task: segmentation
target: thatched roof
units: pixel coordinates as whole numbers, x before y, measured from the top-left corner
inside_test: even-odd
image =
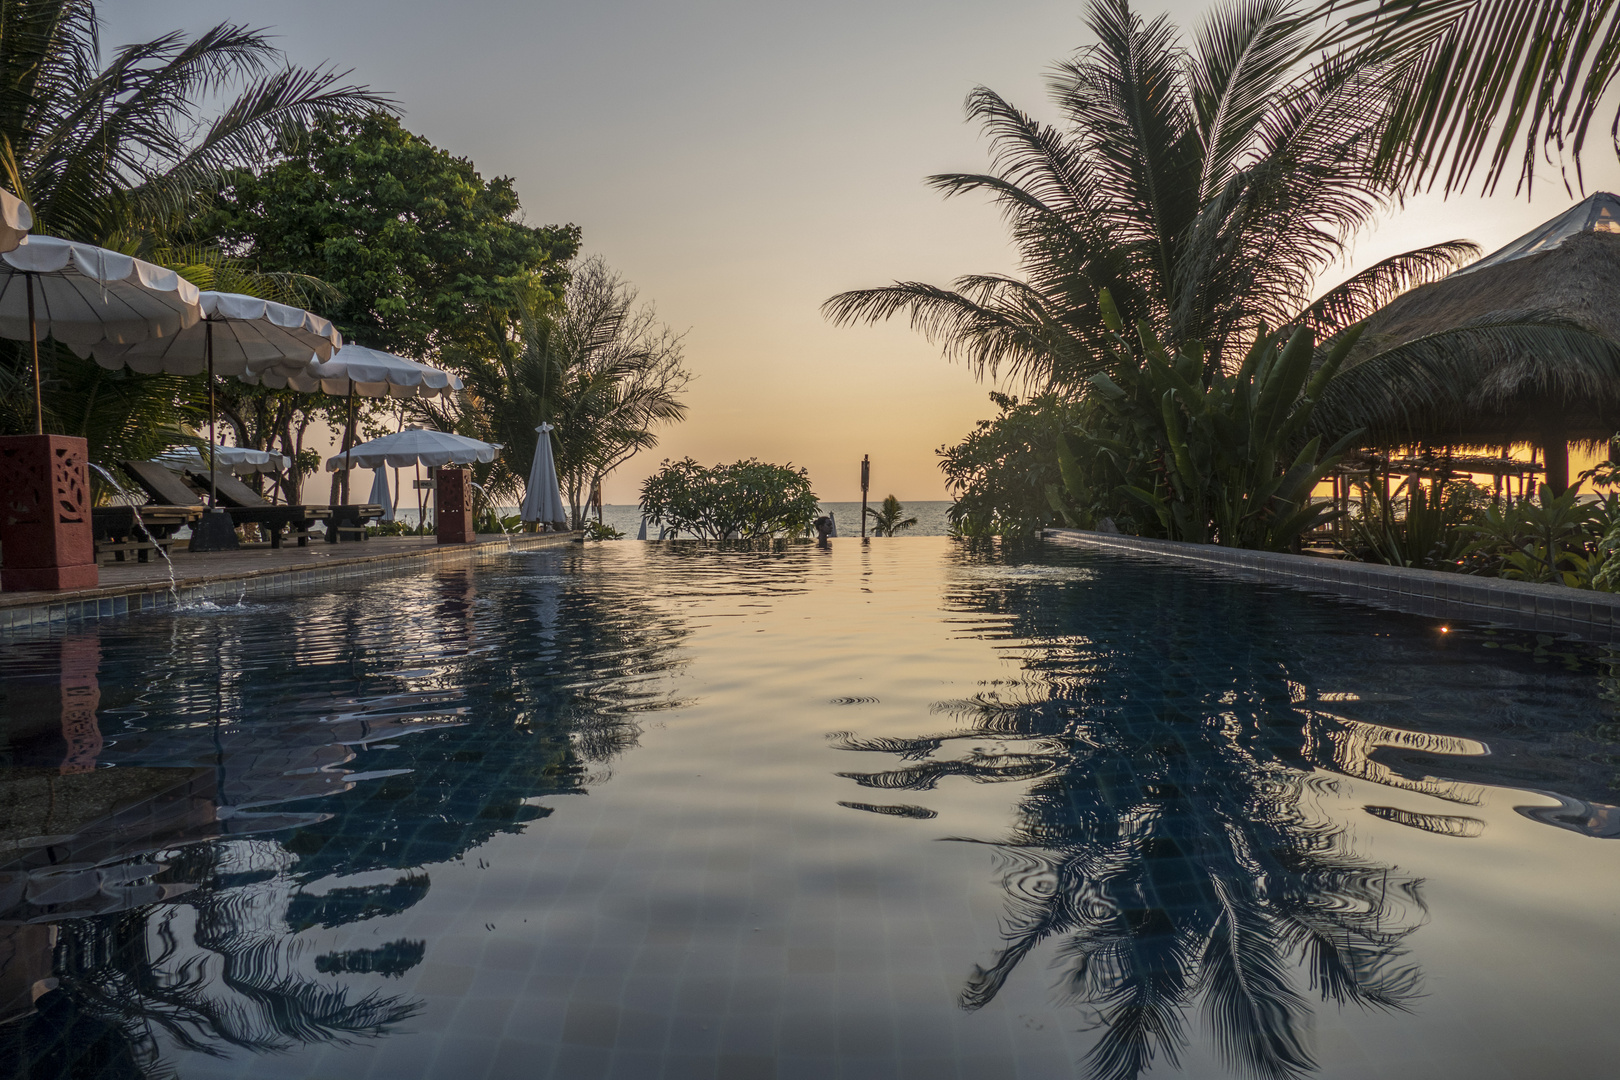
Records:
[[[1600,192],[1491,255],[1440,280],[1406,292],[1371,316],[1339,382],[1325,398],[1318,421],[1326,429],[1365,426],[1375,441],[1419,441],[1482,444],[1539,441],[1546,432],[1562,430],[1570,440],[1606,440],[1620,429],[1620,197]]]

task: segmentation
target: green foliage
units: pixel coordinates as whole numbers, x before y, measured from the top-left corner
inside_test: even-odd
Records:
[[[1373,483],[1370,477],[1360,485],[1360,511],[1345,518],[1346,548],[1361,561],[1438,570],[1456,570],[1464,562],[1476,534],[1474,528],[1490,498],[1470,481],[1454,481],[1442,487],[1434,485],[1427,491],[1415,481],[1408,486],[1405,500],[1385,496],[1383,485]]]
[[[621,540],[625,538],[623,532],[614,526],[591,520],[586,520],[584,531],[584,538],[589,541]]]
[[[377,522],[369,523],[366,527],[366,535],[374,537],[405,536],[419,533],[420,529],[413,527],[407,522],[401,519],[390,522]]]
[[[1620,71],[1620,7],[1611,2],[1577,3],[1561,0],[1351,0],[1330,5],[1342,22],[1330,45],[1357,47],[1391,59],[1406,71],[1410,89],[1396,100],[1382,149],[1385,159],[1421,186],[1443,180],[1446,193],[1464,189],[1489,155],[1480,186],[1488,192],[1517,164],[1519,188],[1530,191],[1540,153],[1573,163],[1579,176],[1581,154],[1593,119]]]
[[[1091,426],[1065,433],[1063,462],[1069,497],[1092,513],[1123,495],[1144,507],[1143,525],[1167,539],[1269,550],[1295,549],[1302,534],[1332,518],[1333,507],[1310,500],[1312,491],[1338,461],[1353,435],[1323,449],[1320,437],[1304,437],[1314,404],[1359,336],[1356,328],[1342,335],[1324,357],[1316,358],[1312,331],[1301,326],[1286,337],[1262,332],[1234,373],[1210,366],[1197,342],[1172,352],[1142,323],[1130,337],[1105,291],[1100,304],[1113,340],[1110,372],[1092,376],[1094,406],[1085,418]]]
[[[6,184],[32,206],[37,232],[122,248],[194,207],[198,196],[213,190],[225,173],[267,161],[287,129],[390,104],[364,87],[340,84],[343,73],[290,66],[265,32],[221,22],[192,39],[178,31],[119,48],[103,63],[97,10],[89,0],[0,0],[0,163]]]
[[[228,272],[229,262],[199,246],[177,253],[166,240],[171,228],[199,205],[226,173],[266,162],[289,127],[387,105],[386,100],[361,87],[341,85],[341,73],[290,66],[265,33],[222,22],[193,38],[178,32],[118,48],[103,62],[96,6],[86,0],[0,0],[0,181],[32,205],[36,232],[96,243],[176,266],[195,282],[199,271]],[[180,438],[182,425],[197,419],[196,381],[105,370],[48,340],[39,349],[44,429],[87,439],[92,461],[148,456]],[[33,362],[26,343],[4,342],[0,344],[0,433],[33,432]],[[237,285],[227,273],[208,284]]]
[[[416,409],[435,426],[504,445],[503,453],[478,479],[493,491],[517,495],[526,483],[536,445],[536,429],[541,422],[551,422],[554,459],[573,528],[583,528],[589,490],[596,483],[639,452],[658,444],[657,427],[685,418],[684,388],[692,375],[685,369],[681,336],[658,321],[651,305],[636,305],[637,292],[595,256],[576,267],[561,303],[526,311],[517,332],[495,343],[488,353],[460,347],[447,354],[466,381],[466,391],[453,409],[426,402]]]
[[[392,115],[374,112],[358,118],[326,119],[282,142],[282,159],[264,170],[237,172],[196,228],[266,271],[309,273],[339,289],[345,299],[326,310],[349,340],[429,362],[451,345],[467,351],[474,341],[493,345],[515,326],[518,310],[559,294],[566,280],[566,264],[578,250],[579,230],[575,225],[536,227],[523,224],[513,179],[502,176],[486,182],[467,159],[457,158],[407,130]]]
[[[692,534],[701,539],[755,541],[781,536],[794,537],[804,535],[817,515],[819,504],[805,469],[760,462],[753,458],[705,469],[690,457],[677,462],[667,461],[642,484],[640,507],[650,523]]]
[[[1059,443],[1061,433],[1079,420],[1081,404],[1056,394],[1042,394],[1028,400],[993,392],[989,396],[999,413],[994,419],[981,420],[961,443],[939,449],[940,465],[954,499],[948,515],[953,536],[1028,536],[1043,527],[1061,522],[1048,495],[1064,483],[1053,448]]]
[[[917,517],[903,518],[904,508],[896,496],[890,493],[883,501],[881,509],[866,508],[866,513],[872,520],[873,535],[893,537],[899,532],[915,526],[918,522]]]
[[[1484,557],[1487,569],[1504,578],[1579,587],[1613,588],[1617,574],[1610,557],[1620,539],[1615,526],[1620,523],[1620,495],[1598,502],[1580,500],[1578,483],[1556,496],[1544,485],[1536,497],[1483,510],[1473,530],[1478,537],[1468,552]]]

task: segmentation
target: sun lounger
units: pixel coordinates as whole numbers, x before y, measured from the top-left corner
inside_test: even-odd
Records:
[[[281,547],[281,528],[291,525],[291,535],[296,538],[298,546],[305,546],[312,535],[309,528],[315,521],[330,519],[334,514],[328,506],[273,504],[264,499],[235,476],[224,473],[215,473],[214,484],[218,500],[236,525],[258,524],[268,533],[272,549]],[[192,475],[200,490],[206,491],[208,480],[206,473]]]
[[[315,521],[329,518],[332,512],[326,506],[271,505],[230,474],[218,474],[216,478],[219,501],[235,525],[257,524],[267,533],[272,549],[281,547],[283,529],[289,528],[299,547],[306,546],[311,534],[310,527]],[[121,461],[119,466],[136,481],[154,502],[170,505],[185,505],[193,507],[200,513],[207,496],[192,486],[179,474],[159,463],[147,461]],[[240,506],[234,504],[239,501],[247,504]]]
[[[200,513],[200,507],[149,504],[138,508],[122,505],[95,507],[92,511],[92,525],[95,554],[99,565],[127,561],[132,554],[138,562],[148,562],[151,552],[160,550],[165,553],[173,542],[173,532],[197,519]]]

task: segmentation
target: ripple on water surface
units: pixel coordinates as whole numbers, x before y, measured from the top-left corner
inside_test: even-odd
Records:
[[[1606,1004],[1620,987],[1607,947],[1620,928],[1615,683],[1606,651],[1363,609],[1336,601],[1069,550],[978,550],[930,537],[751,552],[694,544],[613,544],[511,555],[485,567],[371,581],[323,594],[145,616],[0,639],[5,811],[0,823],[0,1072],[31,1077],[958,1077],[1342,1077],[1606,1075],[1618,1047]]]

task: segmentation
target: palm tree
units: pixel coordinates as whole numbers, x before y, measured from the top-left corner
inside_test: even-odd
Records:
[[[1529,194],[1538,151],[1568,155],[1579,184],[1581,155],[1599,106],[1620,72],[1620,4],[1607,0],[1354,0],[1324,3],[1319,11],[1344,19],[1329,39],[1337,44],[1367,49],[1370,54],[1391,58],[1413,73],[1411,91],[1398,99],[1383,150],[1386,162],[1399,165],[1416,183],[1441,183],[1447,193],[1465,188],[1489,155],[1480,188],[1490,192],[1519,158],[1518,189]]]
[[[1284,0],[1236,0],[1217,9],[1187,47],[1165,16],[1146,23],[1125,0],[1093,0],[1086,20],[1098,43],[1056,67],[1048,83],[1063,126],[1040,123],[986,87],[973,90],[966,107],[992,139],[994,170],[986,174],[942,174],[929,182],[947,195],[988,192],[1007,218],[1025,276],[968,275],[947,289],[915,281],[843,293],[828,299],[823,310],[837,323],[884,320],[906,312],[915,326],[982,374],[1005,372],[1037,389],[1076,388],[1107,363],[1108,348],[1097,297],[1106,288],[1129,326],[1143,320],[1171,347],[1206,342],[1212,370],[1229,348],[1245,348],[1260,328],[1305,321],[1323,337],[1366,315],[1401,289],[1440,275],[1476,252],[1471,243],[1453,242],[1393,256],[1312,302],[1313,283],[1343,254],[1347,240],[1399,196],[1399,173],[1381,165],[1378,152],[1390,112],[1405,86],[1402,70],[1371,51],[1319,55],[1311,19]]]
[[[873,520],[873,529],[876,536],[894,536],[899,532],[917,525],[918,521],[917,517],[902,518],[904,508],[896,496],[890,493],[883,501],[881,510],[867,508],[866,512]]]
[[[0,1],[0,163],[16,193],[31,204],[39,231],[94,243],[125,242],[191,208],[193,199],[230,171],[267,160],[279,139],[324,116],[358,113],[392,103],[363,87],[341,83],[347,72],[291,67],[264,32],[222,22],[192,39],[178,31],[119,48],[105,65],[101,59],[98,12],[92,0]]]
[[[536,427],[544,421],[553,424],[554,453],[561,487],[571,506],[572,527],[580,529],[590,488],[635,454],[658,444],[657,426],[683,420],[687,406],[681,399],[691,373],[684,367],[682,337],[659,322],[651,305],[636,306],[637,292],[596,256],[576,267],[561,303],[527,313],[518,340],[502,342],[494,356],[446,355],[445,360],[462,374],[466,387],[457,404],[459,414],[429,402],[416,407],[438,425],[461,425],[468,433],[506,446],[485,484],[491,491],[510,496],[520,493],[532,463]]]

